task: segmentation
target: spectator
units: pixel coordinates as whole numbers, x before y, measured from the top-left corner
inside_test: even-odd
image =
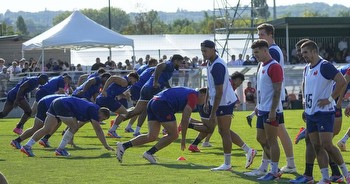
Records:
[[[11,76],[15,76],[20,73],[22,72],[22,71],[18,65],[19,64],[15,61],[13,61],[11,66],[7,69],[7,71],[10,75]]]
[[[7,83],[9,79],[10,76],[7,71],[7,68],[3,66],[2,68],[1,65],[1,61],[2,61],[1,59],[3,58],[0,58],[0,69],[1,67],[0,73],[0,95],[1,97],[6,96],[7,88]]]
[[[345,59],[348,47],[348,44],[346,38],[344,37],[338,44],[338,48],[340,52],[340,59],[343,60]]]
[[[333,43],[330,42],[328,45],[327,49],[326,47],[327,58],[325,59],[329,60],[327,61],[334,60],[335,56],[335,49]]]
[[[108,55],[107,60],[105,63],[106,68],[111,68],[112,63],[110,58]]]
[[[235,66],[234,65],[236,59],[236,56],[235,55],[231,55],[231,59],[227,64],[228,68],[229,67]]]
[[[59,65],[57,61],[54,61],[52,67],[52,71],[60,71],[60,69]]]
[[[348,50],[347,55],[345,58],[346,63],[350,63],[350,50],[349,52]]]
[[[6,68],[5,64],[5,60],[2,58],[0,58],[0,72],[4,71],[3,70],[3,68]]]
[[[245,97],[247,103],[254,103],[255,105],[256,93],[256,89],[252,87],[252,83],[250,81],[247,83],[247,87],[244,91]]]
[[[118,62],[116,69],[119,70],[124,70],[124,68],[122,64],[122,62]]]
[[[66,61],[64,62],[63,63],[62,70],[65,71],[69,71],[70,70],[70,66],[68,62]]]
[[[77,71],[83,71],[83,69],[81,65],[82,64],[77,64],[77,69],[76,67]]]
[[[241,54],[239,54],[239,58],[238,59],[234,61],[233,65],[236,66],[242,66],[242,65],[244,61],[242,58],[244,56]]]
[[[134,67],[134,70],[138,70],[143,64],[143,59],[141,58],[140,57],[137,63]]]
[[[296,48],[293,48],[291,52],[290,64],[295,64],[299,63],[299,58],[298,57]]]
[[[29,63],[27,62],[24,63],[24,68],[22,69],[22,73],[30,72]]]
[[[94,71],[100,69],[98,68],[103,68],[106,66],[104,64],[100,62],[100,58],[97,57],[95,62],[96,63],[92,65],[91,70],[93,70]]]
[[[248,55],[246,55],[246,59],[243,63],[243,65],[253,65],[253,64],[250,59],[250,56]]]
[[[147,65],[150,59],[150,55],[148,53],[145,57],[145,64]]]
[[[133,66],[131,65],[129,60],[127,58],[125,61],[126,65],[125,69],[128,70],[133,70]]]
[[[163,61],[167,61],[167,56],[165,55],[163,55],[162,59]]]
[[[23,58],[19,61],[19,68],[22,70],[24,67],[24,63],[25,65],[26,60],[27,59]]]

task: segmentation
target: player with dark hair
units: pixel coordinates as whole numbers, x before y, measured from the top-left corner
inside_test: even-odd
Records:
[[[123,77],[115,76],[110,77],[105,84],[101,92],[96,99],[96,104],[102,107],[106,107],[112,111],[113,112],[118,113],[118,116],[117,116],[113,125],[111,127],[108,132],[108,136],[114,137],[116,138],[120,138],[120,136],[116,133],[116,129],[120,125],[114,123],[118,121],[118,118],[126,116],[127,112],[127,109],[122,105],[118,99],[118,95],[120,95],[124,93],[127,89],[127,87],[135,83],[139,80],[139,76],[136,72],[132,72],[128,74],[129,75]]]
[[[128,112],[126,116],[124,115],[119,115],[114,123],[114,125],[118,125],[122,122],[135,116],[141,115],[145,112],[147,112],[147,104],[150,99],[152,99],[153,95],[157,94],[158,93],[164,89],[164,87],[169,86],[168,80],[172,77],[174,70],[178,70],[181,63],[182,63],[183,59],[184,58],[180,55],[176,54],[172,56],[171,60],[167,61],[168,62],[159,63],[156,67],[154,72],[147,82],[145,83],[140,92],[140,98],[136,104],[135,108],[129,111]],[[142,120],[141,118],[140,121]]]
[[[50,80],[46,84],[39,87],[39,89],[36,93],[36,97],[34,102],[31,108],[32,110],[32,115],[35,115],[37,111],[37,107],[38,103],[43,97],[57,93],[58,94],[64,94],[65,92],[64,90],[65,86],[69,86],[72,80],[72,79],[68,74],[64,74],[62,75],[50,78]],[[30,117],[31,116],[28,116],[24,113],[21,118],[20,122],[16,125],[16,127],[13,131],[18,134],[22,134],[22,131],[23,127],[26,122]]]
[[[191,128],[200,132],[197,137],[188,148],[191,152],[200,152],[199,148],[197,147],[200,142],[201,141],[205,138],[206,138],[210,137],[216,125],[215,123],[213,128],[212,125],[209,121],[208,122],[210,114],[204,111],[203,105],[198,105],[197,108],[199,110],[200,118],[201,116],[201,121],[196,120],[191,118],[189,125],[189,128]],[[232,143],[233,143],[243,149],[246,153],[246,163],[245,168],[249,168],[249,167],[253,162],[254,158],[257,153],[257,151],[256,150],[249,147],[235,132],[231,131],[231,137]],[[244,76],[241,72],[236,72],[231,75],[231,83],[232,87],[234,90],[238,88],[242,83],[244,80]]]
[[[198,91],[190,88],[182,87],[173,87],[165,90],[157,94],[149,101],[147,109],[148,119],[148,124],[149,130],[148,134],[142,134],[135,138],[127,142],[123,143],[117,143],[116,155],[119,162],[122,162],[123,157],[125,150],[131,147],[145,144],[151,142],[155,141],[159,135],[161,125],[167,130],[168,134],[163,137],[151,148],[148,151],[144,152],[143,157],[151,163],[153,164],[157,163],[154,154],[158,151],[162,149],[170,144],[178,138],[177,124],[175,116],[175,112],[182,112],[182,116],[181,123],[182,131],[181,148],[183,151],[186,147],[185,143],[186,141],[186,134],[190,116],[193,110],[197,104],[199,105],[204,103],[207,89],[203,88]]]
[[[99,122],[108,119],[110,115],[109,109],[99,106],[91,102],[86,101],[86,100],[74,97],[60,97],[62,98],[55,99],[50,105],[43,127],[35,133],[29,141],[25,145],[21,147],[21,152],[25,153],[29,157],[35,156],[32,151],[32,146],[41,138],[45,135],[51,132],[58,126],[59,120],[66,124],[69,128],[65,133],[59,146],[55,151],[56,155],[61,156],[69,156],[69,153],[65,149],[65,147],[71,140],[73,136],[82,125],[86,122],[90,121],[95,131],[97,136],[101,142],[107,150],[114,150],[107,143],[102,129]]]
[[[34,122],[34,125],[25,131],[18,137],[10,142],[10,143],[14,148],[18,149],[22,148],[21,147],[20,143],[30,137],[38,130],[43,127],[45,119],[46,119],[46,112],[48,111],[49,107],[53,100],[54,100],[61,97],[65,97],[65,95],[61,94],[55,94],[53,95],[48,95],[42,98],[39,101],[37,105],[37,111]],[[56,130],[55,128],[53,131],[48,134],[43,138],[39,141],[39,144],[45,147],[50,147],[48,140],[51,136]],[[60,125],[60,122],[57,127],[57,129]]]
[[[33,77],[26,77],[21,80],[16,86],[9,91],[6,100],[5,104],[2,111],[0,113],[0,119],[6,117],[13,108],[18,106],[19,107],[23,110],[25,115],[21,117],[24,119],[22,120],[19,122],[24,122],[24,120],[31,116],[32,112],[31,108],[27,100],[26,99],[26,95],[35,89],[40,85],[44,85],[48,80],[48,76],[44,74],[41,74],[41,75]],[[23,133],[20,131],[15,131],[18,129],[14,128],[14,132],[18,134],[19,134]]]

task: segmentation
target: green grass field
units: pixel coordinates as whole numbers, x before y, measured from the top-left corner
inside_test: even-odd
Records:
[[[210,168],[223,164],[223,154],[222,150],[221,139],[216,130],[210,142],[215,146],[210,148],[202,148],[200,153],[192,153],[187,150],[181,152],[179,140],[157,153],[159,165],[152,165],[142,158],[143,152],[149,149],[154,143],[128,149],[125,154],[123,159],[124,163],[120,164],[115,157],[115,152],[110,152],[105,150],[97,138],[90,124],[85,125],[82,129],[78,131],[75,137],[75,143],[81,148],[75,149],[68,147],[71,156],[66,158],[58,157],[54,156],[54,148],[45,149],[41,148],[39,144],[34,145],[33,150],[36,157],[29,158],[19,151],[12,148],[8,142],[16,137],[12,130],[19,119],[2,119],[0,129],[0,171],[3,172],[11,184],[24,183],[131,183],[144,183],[148,182],[157,183],[258,183],[256,178],[247,177],[242,174],[245,170],[245,157],[244,152],[234,144],[232,152],[232,164],[233,168],[232,172],[211,172]],[[261,148],[255,139],[257,129],[248,127],[244,117],[250,112],[236,112],[234,118],[231,129],[238,133],[241,137],[249,146],[258,149],[258,154],[251,168],[252,169],[258,167],[261,161]],[[292,111],[290,110],[285,112],[286,127],[293,141],[300,127],[304,125],[301,118],[301,110],[296,110]],[[294,151],[298,172],[302,174],[304,170],[304,165],[305,142],[301,141],[298,145],[294,145]],[[108,138],[109,145],[114,145],[119,141],[126,141],[133,137],[131,133],[124,133],[124,129],[126,122],[117,131],[124,137],[120,139]],[[61,127],[57,133],[50,140],[52,146],[57,146],[61,139],[61,130],[65,127]],[[348,119],[344,118],[343,129],[340,134],[335,139],[334,143],[344,134],[348,126]],[[188,130],[188,136],[187,147],[197,134],[194,130]],[[289,174],[284,174],[279,182],[285,183],[290,179],[295,178],[295,175]],[[317,181],[321,178],[317,163],[314,168],[314,176]],[[280,166],[284,166],[286,162],[284,153],[281,148],[281,153]],[[349,160],[350,158],[348,151],[342,155],[350,168]],[[176,161],[179,156],[185,157],[187,161]],[[28,127],[32,124],[33,118],[24,126]],[[109,125],[102,125],[103,129],[107,132]],[[141,131],[147,132],[147,126],[145,125]],[[199,118],[196,112],[192,117]],[[22,145],[26,143],[25,140]]]

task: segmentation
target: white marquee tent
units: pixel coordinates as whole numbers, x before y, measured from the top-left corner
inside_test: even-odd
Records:
[[[103,47],[107,48],[119,46],[131,46],[134,54],[134,41],[99,24],[90,19],[78,11],[74,11],[70,16],[60,23],[50,29],[39,35],[23,43],[22,47],[22,51],[23,55],[25,50],[42,50],[42,63],[44,66],[44,50],[49,49],[64,49],[66,48],[78,50],[83,49],[97,47]]]

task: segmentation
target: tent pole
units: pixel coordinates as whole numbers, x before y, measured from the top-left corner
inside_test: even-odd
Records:
[[[42,67],[41,71],[44,72],[45,71],[44,66],[45,68],[44,57],[44,48],[42,48],[42,59],[41,57],[42,63]]]
[[[110,57],[109,61],[112,61],[112,54],[111,47],[109,47],[109,59]]]
[[[133,64],[133,67],[135,67],[135,59],[136,61],[135,55],[135,51],[134,46],[132,46],[133,54],[133,62],[132,60]]]

